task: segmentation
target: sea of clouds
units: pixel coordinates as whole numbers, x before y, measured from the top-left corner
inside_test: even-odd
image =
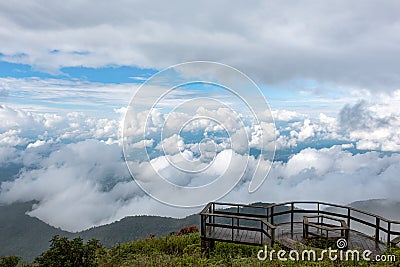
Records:
[[[129,215],[150,214],[181,217],[196,212],[199,208],[178,208],[165,205],[151,198],[140,189],[130,175],[122,154],[121,131],[125,108],[114,109],[114,115],[105,117],[89,115],[83,112],[59,112],[27,111],[22,108],[0,105],[0,167],[4,173],[10,168],[15,168],[9,177],[3,177],[0,186],[0,203],[5,204],[35,200],[36,204],[28,214],[65,230],[76,231],[115,221]],[[366,100],[342,106],[336,117],[323,114],[313,117],[293,111],[276,109],[272,113],[277,125],[276,137],[277,151],[291,151],[285,160],[270,162],[265,161],[265,166],[272,164],[268,178],[256,192],[248,193],[249,177],[245,175],[233,190],[221,200],[246,203],[259,201],[274,202],[289,200],[319,200],[345,204],[353,201],[380,198],[400,200],[398,193],[398,174],[400,170],[400,140],[398,134],[400,128],[398,104],[400,97],[400,90],[390,95],[382,95],[373,102]],[[227,153],[229,146],[219,143],[215,166],[192,181],[187,177],[170,177],[184,184],[194,185],[203,183],[224,170],[217,166],[225,166],[228,160],[249,160],[249,170],[255,167],[256,158],[234,150],[229,158]],[[166,176],[174,174],[173,168],[161,156],[152,158],[152,166]],[[250,135],[250,147],[257,148],[257,129],[253,128]],[[180,150],[193,153],[195,145],[182,143]],[[156,148],[160,146],[153,140],[144,141],[143,145]],[[162,124],[163,116],[154,112],[154,120]],[[165,139],[166,145],[177,144],[176,139]],[[317,147],[311,144],[326,141],[324,146]],[[206,128],[213,125],[199,125]],[[143,121],[147,118],[136,118]]]

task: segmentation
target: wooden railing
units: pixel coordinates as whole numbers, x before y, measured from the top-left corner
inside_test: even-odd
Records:
[[[376,242],[383,242],[390,246],[395,241],[400,241],[400,221],[390,220],[374,214],[351,207],[323,202],[313,201],[293,201],[263,206],[229,203],[209,202],[201,212],[201,233],[202,237],[207,238],[206,228],[209,226],[214,227],[222,227],[232,229],[232,231],[241,229],[245,230],[258,231],[261,233],[261,238],[265,235],[270,240],[271,244],[275,241],[275,230],[278,225],[282,223],[290,223],[292,233],[294,223],[302,223],[302,218],[298,219],[295,214],[324,215],[328,215],[337,217],[345,220],[349,229],[360,232],[364,231],[352,226],[357,222],[363,226],[370,227],[374,230],[374,237]],[[244,226],[239,223],[244,220],[259,222],[260,227],[248,226]],[[228,224],[215,223],[216,218],[226,218],[232,221]],[[289,219],[282,222],[277,223],[277,217],[287,215]],[[260,212],[244,212],[245,208],[258,210]],[[306,205],[312,205],[310,209],[305,208]],[[385,240],[381,240],[383,232]]]
[[[240,206],[244,205],[237,205],[238,212],[233,212],[215,209],[215,205],[223,205],[223,203],[209,203],[201,212],[201,234],[202,238],[209,238],[214,229],[221,228],[230,229],[231,232],[230,239],[225,241],[229,241],[237,243],[244,243],[236,238],[235,234],[240,230],[246,230],[252,232],[256,232],[260,233],[260,237],[259,242],[251,243],[254,244],[263,245],[265,241],[273,245],[275,238],[275,229],[277,228],[268,221],[266,216],[261,216],[257,214],[240,214]],[[225,222],[217,222],[218,218],[225,219]],[[251,224],[244,224],[243,221],[251,222]],[[219,238],[211,238],[217,240]],[[227,221],[231,222],[228,225]]]

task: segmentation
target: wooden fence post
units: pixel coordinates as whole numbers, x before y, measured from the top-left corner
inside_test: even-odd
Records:
[[[294,204],[292,201],[291,206],[291,236],[293,236],[294,226],[293,227],[294,221]]]
[[[272,206],[271,209],[271,224],[274,225],[274,206]]]
[[[348,208],[347,221],[347,225],[349,228],[350,230],[350,226],[351,218],[350,220],[351,216],[351,210],[352,209]]]
[[[263,222],[261,219],[260,224],[260,231],[261,241],[261,245],[263,245]]]
[[[271,228],[271,240],[270,245],[272,248],[275,242],[275,228]]]
[[[379,242],[380,234],[380,228],[379,230],[380,226],[380,219],[378,218],[376,218],[376,222],[375,237],[375,241],[378,242]]]

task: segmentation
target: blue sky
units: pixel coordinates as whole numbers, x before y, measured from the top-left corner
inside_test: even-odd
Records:
[[[143,79],[147,79],[158,71],[154,69],[143,69],[132,66],[107,66],[99,68],[82,67],[63,67],[55,74],[43,71],[40,71],[27,64],[15,63],[4,61],[0,61],[0,77],[7,78],[7,77],[20,78],[27,78],[36,77],[42,79],[56,79],[79,80],[91,82],[108,83],[142,83]]]
[[[61,86],[66,81],[75,82],[109,84],[127,84],[140,85],[159,71],[152,68],[141,68],[133,66],[122,66],[86,67],[81,66],[67,67],[62,67],[56,72],[52,72],[41,70],[27,64],[17,63],[13,63],[6,61],[0,61],[0,78],[28,79],[51,80],[56,85],[58,80]],[[258,84],[272,108],[285,108],[291,110],[296,110],[302,112],[313,112],[317,115],[322,112],[333,115],[344,105],[349,96],[343,90],[339,91],[333,90],[335,84],[321,84],[312,80],[297,79],[270,85]],[[62,104],[62,99],[59,99],[59,103],[53,103],[47,102],[48,108],[64,108],[74,108],[73,104],[70,105]],[[24,100],[26,104],[41,104],[36,102],[26,90]],[[9,97],[6,101],[10,103],[15,102],[20,105],[22,100]],[[321,88],[328,88],[327,93],[321,93]],[[77,104],[76,108],[83,109],[82,105]]]

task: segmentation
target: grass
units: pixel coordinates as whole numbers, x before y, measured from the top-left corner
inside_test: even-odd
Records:
[[[156,266],[231,266],[235,267],[248,266],[313,266],[317,267],[346,266],[400,266],[400,248],[395,248],[387,249],[385,255],[395,255],[396,262],[368,262],[364,260],[356,261],[332,261],[327,257],[322,261],[282,261],[277,258],[277,252],[282,249],[276,244],[273,248],[268,247],[268,252],[266,260],[262,261],[258,259],[257,254],[262,247],[235,244],[223,242],[216,242],[213,250],[207,255],[201,251],[201,240],[199,232],[189,233],[180,231],[179,233],[172,233],[164,237],[156,237],[152,235],[145,239],[123,243],[110,248],[106,248],[97,241],[92,240],[85,244],[79,239],[69,240],[65,238],[53,237],[53,242],[50,249],[37,258],[42,258],[30,264],[17,263],[19,259],[13,256],[3,257],[0,261],[0,267],[19,267],[64,266],[78,267],[75,263],[79,260],[89,266],[107,267]],[[91,249],[86,252],[90,253],[90,261],[82,261],[81,254],[87,259],[89,254],[79,253],[83,248],[89,246]],[[271,261],[269,258],[269,253],[273,250],[276,250]],[[322,249],[315,249],[319,258],[321,254]],[[66,259],[72,259],[69,261],[61,261]],[[286,252],[286,256],[288,259],[288,253]],[[74,258],[77,254],[79,258]]]
[[[257,260],[257,252],[262,248],[255,246],[240,245],[221,242],[216,242],[215,248],[210,253],[208,258],[201,253],[201,242],[199,232],[185,235],[170,235],[166,237],[158,238],[153,237],[142,240],[125,243],[108,249],[104,249],[98,256],[98,262],[100,267],[104,267],[119,266],[123,267],[138,266],[239,266],[332,266],[400,266],[400,249],[392,249],[387,251],[388,254],[395,254],[397,262],[385,263],[373,263],[364,261],[354,262],[341,262],[337,261],[333,262],[328,259],[321,262],[293,261],[281,262],[275,257],[273,261],[267,260],[263,261]],[[281,250],[278,246],[270,249]]]

